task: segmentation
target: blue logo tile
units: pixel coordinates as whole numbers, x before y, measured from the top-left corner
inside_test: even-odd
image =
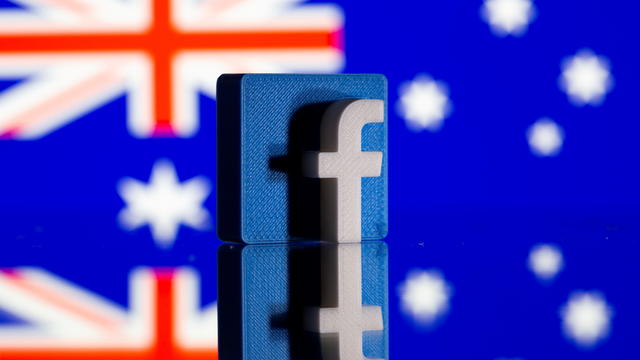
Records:
[[[363,177],[361,181],[361,232],[363,240],[383,239],[387,233],[387,91],[386,78],[381,75],[342,75],[241,74],[221,76],[218,81],[217,166],[218,234],[221,239],[255,244],[264,243],[277,243],[302,239],[316,239],[320,237],[320,179],[304,177],[302,173],[302,159],[305,152],[320,150],[320,127],[322,116],[330,105],[342,100],[373,99],[384,100],[384,122],[367,124],[362,129],[362,151],[382,152],[381,176],[375,177]]]

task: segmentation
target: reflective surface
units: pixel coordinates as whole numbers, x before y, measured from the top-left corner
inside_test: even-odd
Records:
[[[388,288],[388,312],[389,358],[406,358],[418,352],[428,358],[466,359],[471,358],[606,358],[639,354],[635,346],[635,325],[640,319],[640,293],[634,284],[640,273],[638,232],[636,226],[622,218],[618,225],[594,220],[535,220],[530,216],[432,218],[430,227],[417,228],[426,222],[416,213],[393,217],[395,230],[388,238],[389,287],[363,285],[363,304],[380,305],[375,294],[368,298],[368,292]],[[216,357],[217,322],[234,315],[233,310],[216,313],[218,268],[227,268],[221,259],[225,248],[212,234],[181,230],[172,250],[156,249],[148,229],[126,234],[117,229],[91,227],[105,218],[87,216],[52,216],[31,226],[32,219],[6,217],[1,233],[0,250],[0,352],[2,359],[61,358],[73,353],[76,358],[146,358],[196,359]],[[266,339],[270,355],[287,357],[310,348],[309,341],[319,347],[317,334],[292,329],[305,329],[303,310],[319,303],[321,286],[319,250],[309,246],[297,245],[271,249],[268,256],[250,248],[236,247],[237,260],[252,261],[253,276],[245,279],[244,288],[256,296],[247,296],[235,306],[251,306],[251,301],[268,300],[263,307],[251,310],[269,317],[254,317],[255,325],[236,321],[220,339],[231,337],[230,344],[243,338],[232,336],[239,326],[245,326],[248,334]],[[364,335],[364,347],[372,346],[370,356],[381,356],[379,341],[373,332]],[[231,270],[218,274],[231,282],[243,272],[242,262],[232,262]],[[68,226],[72,219],[78,226]]]
[[[0,335],[0,359],[215,359],[217,355],[217,330],[215,240],[207,234],[180,237],[186,241],[171,252],[156,249],[149,233],[123,233],[115,227],[91,227],[105,218],[85,215],[52,216],[41,222],[36,219],[19,218],[4,223],[0,245]],[[68,226],[69,219],[77,220],[78,226]],[[28,224],[37,221],[37,226]]]
[[[374,359],[386,359],[388,339],[387,304],[387,251],[385,242],[366,242],[361,244],[327,245],[312,244],[306,245],[224,245],[220,248],[218,260],[220,278],[219,287],[220,359],[361,359],[365,356]]]

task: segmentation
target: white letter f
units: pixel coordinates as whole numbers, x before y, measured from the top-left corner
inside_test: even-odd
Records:
[[[341,243],[361,241],[361,219],[362,215],[361,202],[361,177],[380,177],[383,156],[381,152],[363,152],[361,146],[362,129],[367,123],[384,122],[384,100],[341,100],[329,106],[321,121],[320,152],[309,152],[305,154],[303,167],[305,176],[325,179],[321,183],[321,235],[324,240]]]

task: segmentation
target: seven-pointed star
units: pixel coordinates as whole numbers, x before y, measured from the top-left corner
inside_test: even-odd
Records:
[[[125,229],[132,230],[148,223],[153,238],[160,247],[167,248],[173,245],[179,228],[181,224],[197,229],[205,229],[209,222],[209,212],[203,207],[203,203],[210,194],[210,185],[207,178],[199,176],[180,183],[173,165],[169,160],[158,160],[152,169],[150,179],[147,184],[132,178],[123,178],[118,185],[118,192],[127,205],[119,214],[120,225]]]
[[[565,335],[570,339],[576,342],[576,344],[582,347],[590,347],[602,340],[608,335],[610,328],[610,323],[612,315],[612,310],[607,303],[602,295],[597,292],[574,292],[567,303],[561,311]]]
[[[529,24],[535,16],[535,8],[530,0],[486,0],[481,10],[482,17],[488,22],[494,34],[499,36],[516,35],[516,36],[524,34]]]
[[[537,121],[528,128],[527,135],[530,148],[533,153],[538,156],[543,157],[555,156],[561,151],[564,139],[564,132],[560,126],[550,119],[544,118]]]
[[[397,109],[400,115],[405,118],[407,125],[411,130],[418,131],[425,129],[432,131],[438,131],[441,127],[444,120],[450,113],[452,109],[451,103],[448,97],[448,92],[446,86],[440,82],[432,80],[428,75],[419,75],[413,80],[402,84],[399,90],[400,94]]]
[[[564,62],[562,74],[560,78],[560,83],[561,87],[568,95],[574,104],[581,106],[586,104],[599,105],[603,101],[605,96],[611,89],[613,85],[613,81],[609,69],[608,61],[603,57],[595,55],[589,50],[582,50],[577,54]]]
[[[558,247],[550,244],[542,244],[534,246],[529,255],[529,268],[540,280],[545,281],[551,280],[563,269],[563,258],[562,253]]]
[[[451,295],[451,289],[440,273],[434,270],[413,270],[399,288],[399,293],[401,301],[401,305],[404,312],[420,325],[425,326],[432,325],[438,318],[446,313],[449,307],[449,299]]]

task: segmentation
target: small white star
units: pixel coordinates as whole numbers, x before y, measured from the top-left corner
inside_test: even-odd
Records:
[[[564,131],[554,122],[550,119],[544,118],[537,121],[529,127],[527,134],[528,142],[531,150],[535,155],[543,157],[556,156],[561,150],[564,139]]]
[[[529,24],[534,18],[536,14],[536,9],[530,0],[486,0],[481,10],[481,14],[484,20],[489,23],[494,34],[503,37],[509,35],[519,36],[525,33]]]
[[[171,247],[176,238],[180,223],[196,229],[204,229],[208,226],[209,218],[209,213],[202,205],[210,193],[210,185],[208,180],[202,175],[180,183],[173,165],[170,161],[162,159],[156,162],[152,170],[149,183],[144,183],[132,178],[123,178],[118,185],[118,193],[126,203],[126,207],[119,213],[119,220],[122,227],[128,230],[133,230],[145,224],[149,225],[152,236],[159,246],[166,248]]]
[[[438,271],[432,270],[427,271],[421,270],[413,270],[408,276],[404,283],[400,285],[399,290],[401,301],[402,310],[420,325],[425,326],[431,325],[449,310],[449,301],[452,291],[450,287],[446,282]]]
[[[441,128],[443,121],[451,112],[452,106],[449,100],[447,87],[443,83],[432,80],[428,75],[418,75],[413,81],[407,82],[401,85],[399,90],[400,98],[397,104],[397,110],[402,117],[404,117],[409,128],[414,131],[420,131],[426,129],[432,131],[437,131]]]
[[[578,106],[583,106],[587,104],[594,105],[599,105],[603,102],[606,95],[613,87],[613,80],[610,73],[608,60],[602,56],[598,56],[589,50],[582,50],[574,56],[564,61],[562,67],[562,74],[559,80],[561,89],[565,91],[573,103]]]
[[[563,327],[565,335],[579,346],[586,348],[594,346],[598,342],[606,338],[610,330],[610,320],[613,315],[612,309],[610,308],[601,294],[596,292],[574,292],[570,297],[567,304],[561,310],[561,315],[563,319]]]
[[[533,247],[529,255],[528,262],[529,268],[540,280],[545,281],[552,280],[563,267],[563,257],[560,249],[553,245],[544,244]]]

